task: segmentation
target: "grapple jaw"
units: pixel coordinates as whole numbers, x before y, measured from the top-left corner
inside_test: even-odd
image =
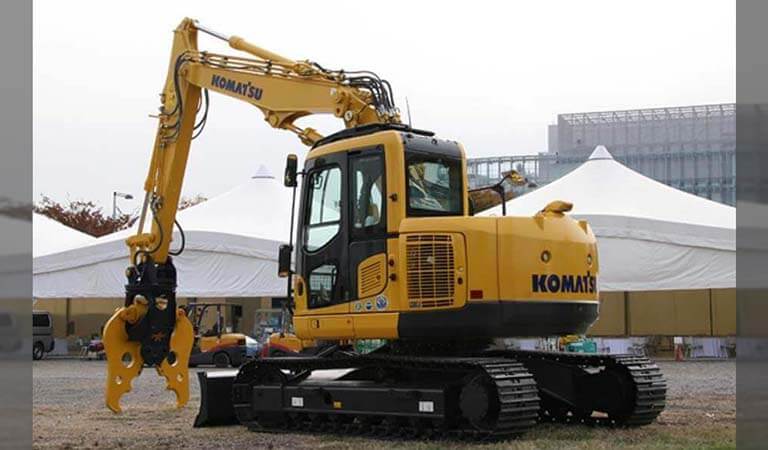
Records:
[[[156,368],[157,372],[166,379],[166,388],[176,393],[177,407],[185,406],[189,398],[188,363],[194,339],[193,328],[183,309],[177,308],[175,296],[176,273],[170,258],[163,264],[155,264],[150,260],[128,270],[125,306],[117,310],[105,325],[103,338],[107,360],[107,377],[105,397],[107,407],[116,413],[121,411],[120,397],[131,390],[132,380],[140,374],[145,364]]]

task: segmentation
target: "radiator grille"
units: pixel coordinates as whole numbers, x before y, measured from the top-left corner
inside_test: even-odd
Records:
[[[454,304],[454,252],[452,235],[411,235],[406,237],[407,265],[407,283],[409,303],[410,308],[423,308],[446,307]]]

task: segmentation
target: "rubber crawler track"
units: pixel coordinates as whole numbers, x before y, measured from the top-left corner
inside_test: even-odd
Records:
[[[386,437],[449,439],[494,440],[518,436],[535,427],[539,412],[538,390],[532,376],[521,363],[508,358],[431,358],[379,356],[370,355],[339,358],[271,358],[251,362],[241,368],[233,389],[235,409],[239,420],[251,430],[275,432],[319,432],[348,435],[356,434]],[[466,420],[453,417],[442,419],[433,419],[402,417],[386,417],[373,414],[359,414],[354,417],[330,413],[325,414],[294,412],[266,414],[260,418],[255,417],[251,408],[249,393],[255,383],[265,379],[270,383],[291,383],[290,376],[283,378],[274,370],[289,370],[295,374],[311,370],[353,368],[374,367],[385,369],[426,370],[460,370],[473,377],[480,375],[494,387],[499,407],[498,414],[489,429],[474,426]]]

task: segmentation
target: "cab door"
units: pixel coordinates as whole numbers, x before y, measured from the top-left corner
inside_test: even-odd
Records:
[[[349,284],[347,270],[347,253],[348,245],[347,214],[345,206],[347,202],[347,154],[340,153],[307,161],[302,200],[301,218],[297,242],[298,254],[296,271],[307,281],[307,308],[309,313],[325,314],[330,311],[339,312],[338,308],[326,311],[321,310],[348,301]]]

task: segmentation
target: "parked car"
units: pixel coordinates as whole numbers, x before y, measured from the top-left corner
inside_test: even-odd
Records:
[[[52,319],[50,313],[46,311],[33,311],[33,360],[41,360],[46,353],[53,351],[55,344],[53,336],[53,328]]]

